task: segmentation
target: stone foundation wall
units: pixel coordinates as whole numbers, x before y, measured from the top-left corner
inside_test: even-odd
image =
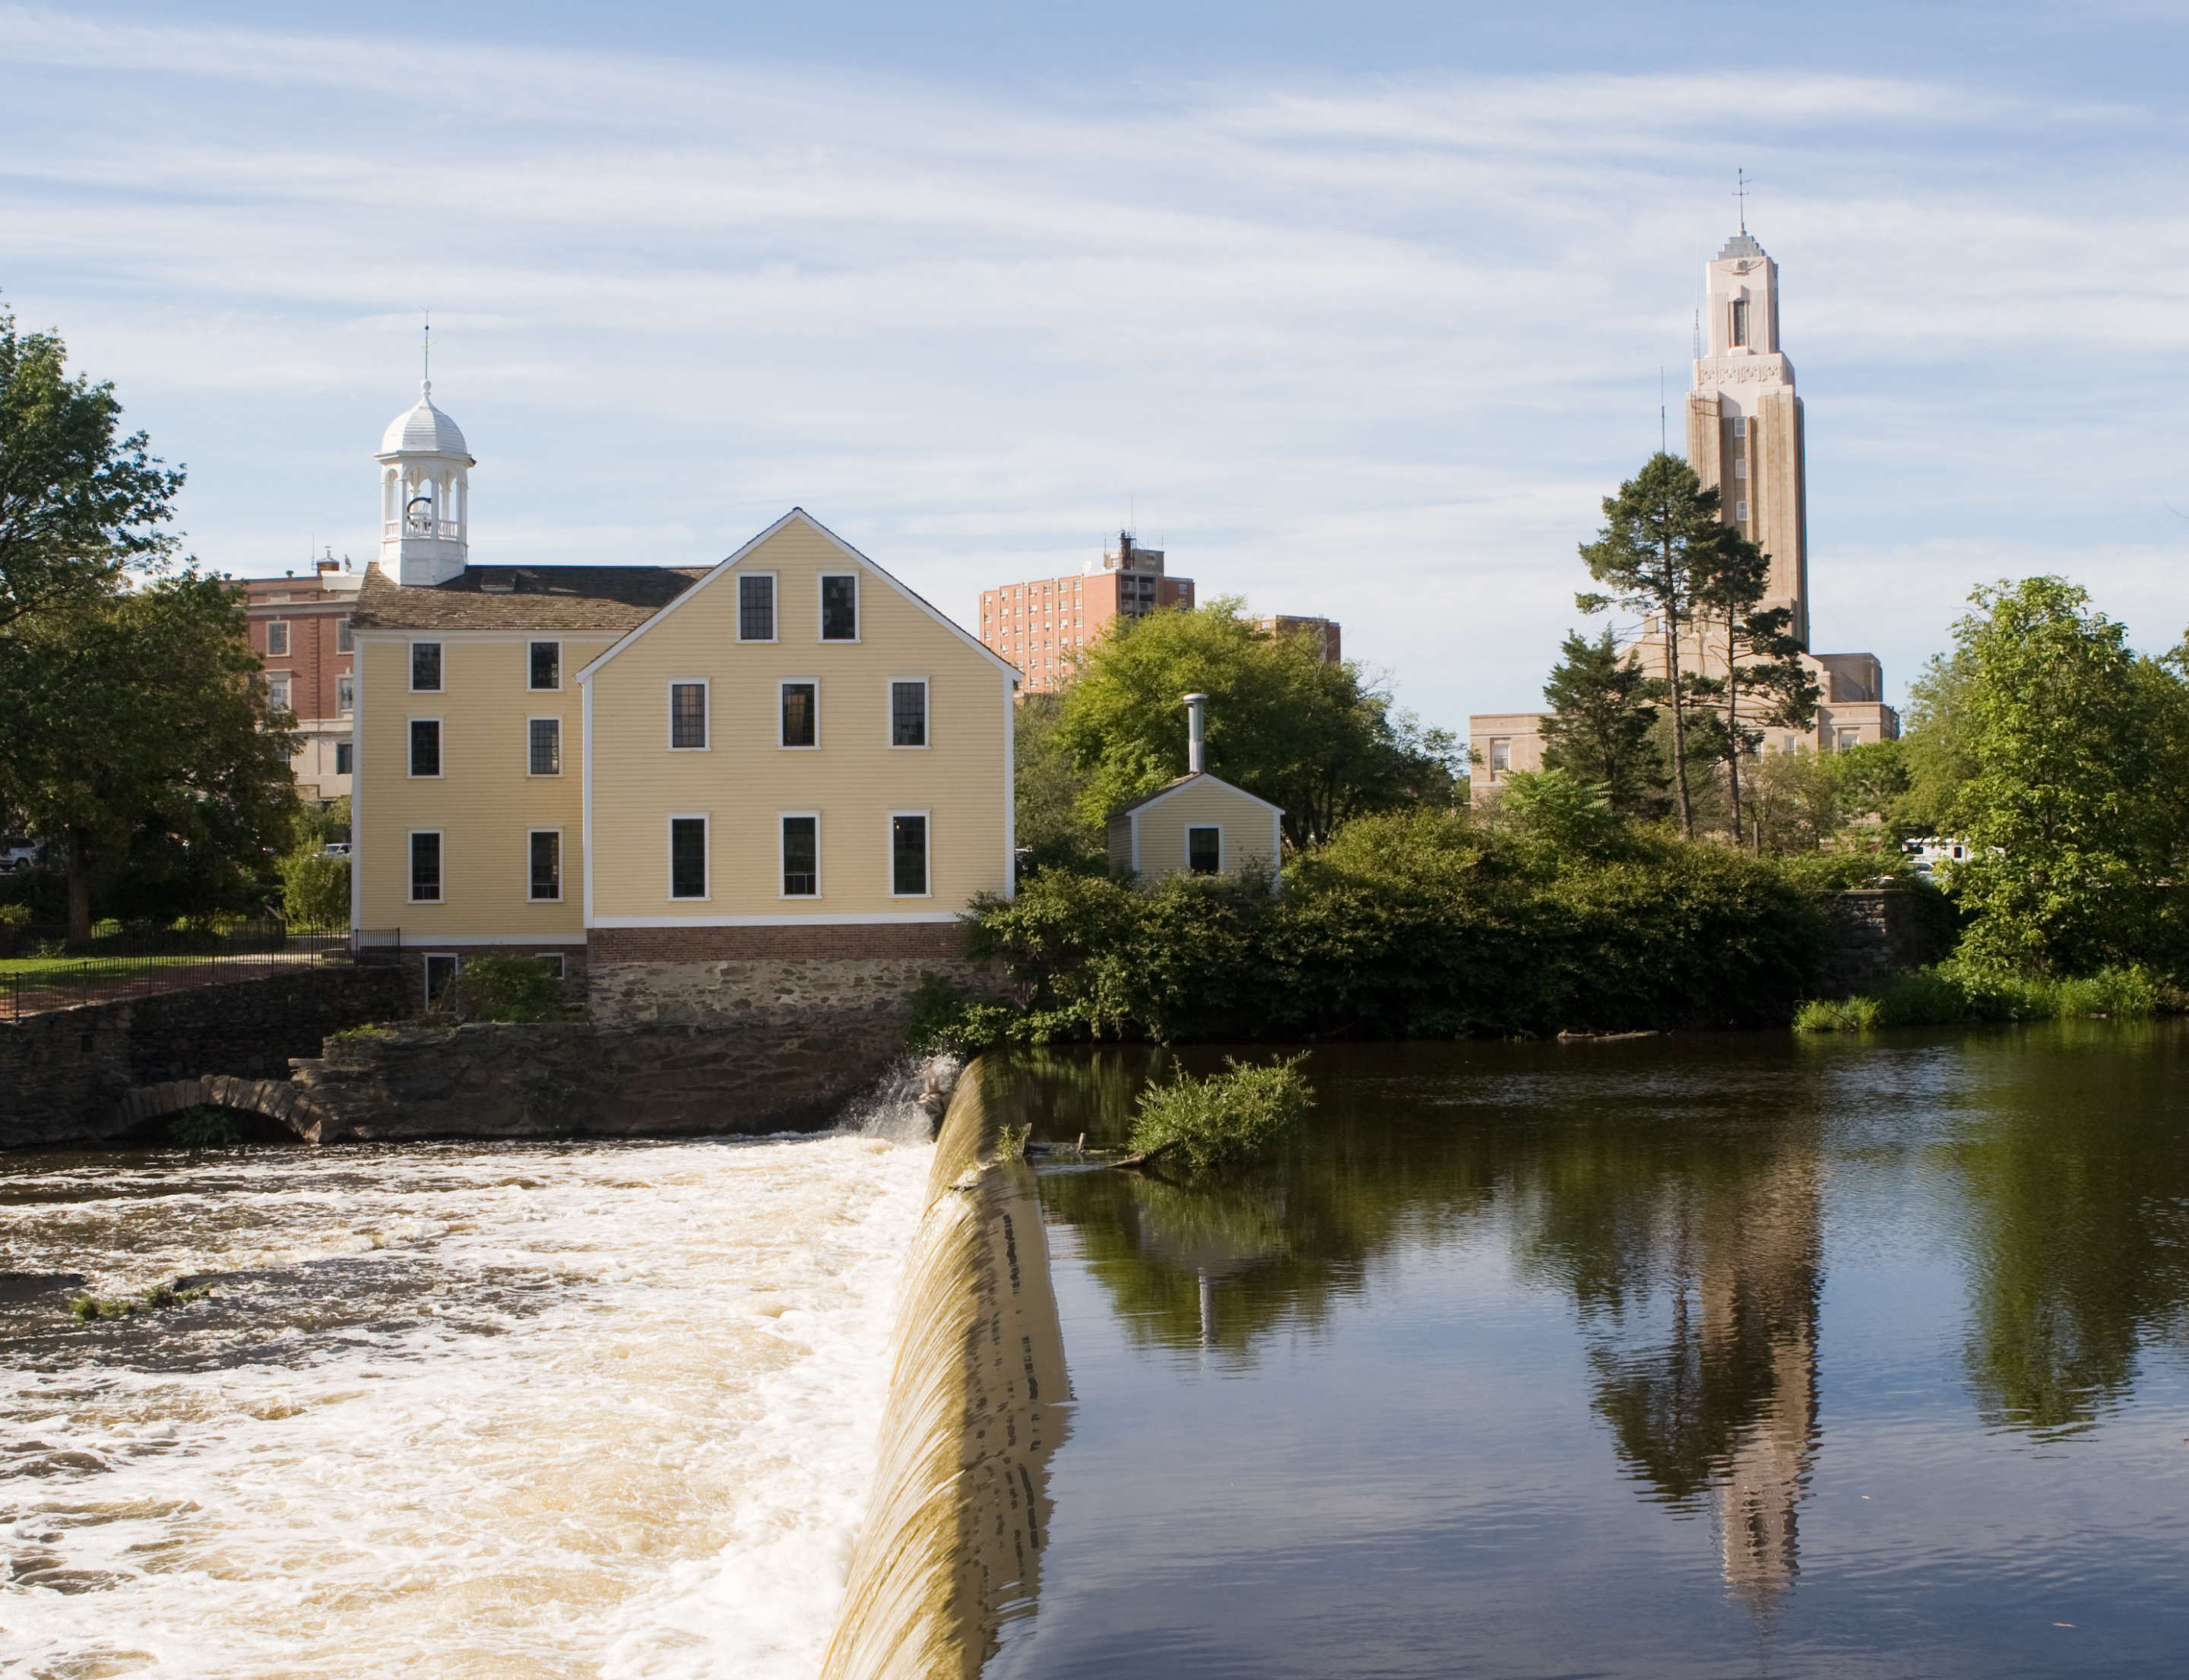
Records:
[[[531,1026],[484,1024],[350,1037],[330,1043],[324,1055],[294,1063],[294,1078],[314,1121],[303,1134],[314,1142],[403,1140],[438,1137],[659,1136],[807,1129],[826,1125],[850,1100],[873,1088],[898,1057],[902,1038],[857,1015],[838,1012],[778,1026],[751,1020],[734,1029],[557,1023]]]
[[[929,975],[978,989],[987,971],[964,957],[884,957],[761,960],[629,961],[609,963],[596,950],[587,993],[593,1021],[609,1026],[671,1025],[720,1028],[757,1025],[789,1027],[826,1015],[848,1017],[869,1029],[898,1035],[909,1015],[909,997]]]
[[[268,977],[213,984],[114,1003],[52,1011],[0,1026],[0,1148],[95,1143],[121,1134],[131,1123],[116,1106],[131,1089],[212,1074],[282,1079],[292,1057],[317,1055],[326,1036],[343,1028],[410,1014],[410,991],[400,969],[299,969]]]
[[[831,924],[592,930],[589,936],[590,961],[596,965],[652,963],[821,959],[954,959],[964,957],[967,927],[961,920],[936,923]]]
[[[1840,998],[1892,972],[1924,966],[1940,959],[1937,936],[1924,919],[1912,892],[1888,888],[1863,888],[1840,892],[1832,904],[1833,941],[1819,994]]]

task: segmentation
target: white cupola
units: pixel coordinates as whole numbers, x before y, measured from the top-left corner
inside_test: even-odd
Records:
[[[467,563],[468,468],[476,464],[455,422],[430,403],[431,381],[423,382],[419,403],[389,424],[376,458],[380,464],[382,522],[381,566],[403,585],[442,584],[462,574]]]

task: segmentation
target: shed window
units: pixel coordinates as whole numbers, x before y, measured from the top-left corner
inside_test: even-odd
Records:
[[[744,641],[766,642],[775,640],[775,579],[770,574],[742,575],[739,580],[739,636]]]
[[[1194,874],[1214,874],[1219,872],[1221,855],[1220,829],[1215,826],[1193,826],[1187,829],[1188,869]]]

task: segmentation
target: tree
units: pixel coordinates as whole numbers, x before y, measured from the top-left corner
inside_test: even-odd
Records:
[[[1364,682],[1356,665],[1326,663],[1312,635],[1273,636],[1241,616],[1241,601],[1235,597],[1120,621],[1081,656],[1076,674],[1063,692],[1057,738],[1088,779],[1078,808],[1089,823],[1186,772],[1187,748],[1183,694],[1198,691],[1211,696],[1206,716],[1207,763],[1214,773],[1284,808],[1285,838],[1296,848],[1332,834],[1355,815],[1414,805],[1451,806],[1458,749],[1452,737],[1392,710],[1389,695]]]
[[[0,308],[0,631],[49,606],[93,598],[116,587],[126,568],[158,563],[171,554],[174,540],[159,529],[173,518],[173,501],[184,480],[181,469],[168,470],[148,454],[145,433],[116,438],[121,408],[109,384],[65,376],[65,346],[54,334],[18,335],[13,314]]]
[[[1973,769],[1945,812],[1945,825],[1970,840],[1974,856],[1954,871],[1950,890],[1973,916],[1962,950],[1977,963],[2069,975],[2160,957],[2181,832],[2181,744],[2189,723],[2189,692],[2173,669],[2135,655],[2126,645],[2123,626],[2090,609],[2086,591],[2049,575],[1977,589],[1970,597],[1977,609],[1957,624],[1954,702],[1962,749]]]
[[[1106,868],[1104,831],[1083,817],[1078,806],[1089,780],[1060,739],[1061,704],[1056,694],[1035,693],[1024,695],[1017,706],[1014,727],[1015,826],[1016,841],[1029,868],[1056,866],[1101,873]]]
[[[1569,631],[1543,693],[1553,710],[1542,724],[1544,769],[1565,769],[1584,784],[1600,786],[1612,808],[1626,817],[1649,818],[1661,813],[1666,782],[1663,757],[1652,738],[1660,686],[1648,676],[1632,651],[1622,659],[1609,627],[1595,642]]]
[[[1683,831],[1690,839],[1694,833],[1694,809],[1688,771],[1688,710],[1696,699],[1708,695],[1716,685],[1682,669],[1682,636],[1711,610],[1721,578],[1751,562],[1742,551],[1755,546],[1721,520],[1719,493],[1702,486],[1692,467],[1661,451],[1601,505],[1607,522],[1594,541],[1579,548],[1592,577],[1609,591],[1576,597],[1583,612],[1600,612],[1614,605],[1654,618],[1661,625],[1666,658],[1665,696],[1670,710],[1672,779]]]
[[[13,633],[0,639],[0,802],[20,812],[30,829],[65,848],[71,943],[88,942],[93,872],[150,853],[154,882],[163,867],[239,907],[290,834],[297,802],[290,763],[297,739],[287,713],[268,714],[265,685],[248,641],[240,588],[188,569],[135,591],[49,606],[18,619]]]

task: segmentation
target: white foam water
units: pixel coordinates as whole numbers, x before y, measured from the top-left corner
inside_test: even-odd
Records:
[[[87,1327],[66,1320],[59,1290],[14,1300],[0,1319],[11,1353],[0,1379],[0,1524],[16,1578],[0,1597],[0,1667],[58,1680],[152,1671],[172,1676],[812,1677],[821,1664],[873,1469],[896,1280],[919,1217],[931,1149],[843,1133],[811,1139],[280,1151],[188,1166],[179,1157],[20,1159],[0,1174],[0,1262],[11,1274],[81,1272],[90,1292],[114,1296],[181,1276],[215,1276],[212,1300]]]

